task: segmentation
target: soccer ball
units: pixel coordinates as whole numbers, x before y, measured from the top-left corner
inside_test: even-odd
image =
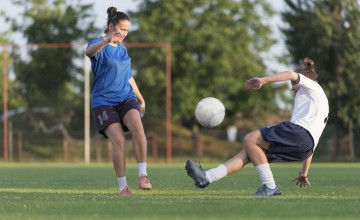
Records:
[[[202,126],[207,127],[214,127],[218,125],[223,121],[225,114],[225,108],[221,101],[213,97],[207,97],[198,102],[198,103],[195,110],[195,115],[197,120]]]

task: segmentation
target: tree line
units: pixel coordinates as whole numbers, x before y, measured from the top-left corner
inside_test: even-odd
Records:
[[[127,38],[127,42],[164,42],[172,44],[172,102],[173,122],[190,128],[196,124],[194,117],[194,106],[202,97],[213,96],[223,101],[227,110],[225,125],[241,126],[244,121],[260,121],[282,111],[275,97],[280,97],[283,103],[291,103],[292,97],[287,96],[288,84],[270,85],[262,88],[263,92],[255,92],[244,89],[243,84],[248,78],[271,74],[264,61],[264,56],[277,41],[272,36],[272,30],[268,22],[276,13],[271,1],[253,0],[185,0],[168,1],[164,0],[142,0],[138,9],[129,12],[134,28]],[[357,0],[285,0],[285,8],[280,14],[284,24],[281,30],[284,36],[287,52],[277,59],[286,64],[295,66],[307,56],[315,60],[320,77],[319,82],[325,90],[330,102],[330,118],[327,129],[331,131],[332,158],[354,159],[356,147],[354,133],[359,129],[360,91],[357,85],[357,74],[360,69],[359,52],[360,6]],[[76,60],[83,59],[83,52],[75,49],[53,50],[36,48],[28,50],[25,58],[22,50],[13,49],[10,58],[12,69],[15,75],[8,86],[10,91],[9,108],[14,109],[24,107],[29,110],[35,107],[50,107],[54,115],[52,123],[59,123],[66,127],[71,127],[76,115],[84,109],[83,102],[81,67]],[[11,34],[21,33],[25,42],[34,44],[39,43],[60,43],[77,42],[86,43],[91,39],[102,34],[102,29],[95,26],[95,17],[92,5],[65,0],[48,1],[44,0],[13,0],[13,4],[24,9],[16,19],[6,12],[0,14],[10,25],[12,30],[10,34],[0,36],[0,41],[3,45],[13,43]],[[146,50],[128,49],[132,59],[135,76],[140,88],[143,93],[148,106],[147,115],[161,118],[165,113],[165,53],[158,48],[151,48]]]

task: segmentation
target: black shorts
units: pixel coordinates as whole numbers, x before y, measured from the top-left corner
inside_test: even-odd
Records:
[[[260,132],[264,140],[270,143],[269,149],[265,152],[269,163],[273,162],[292,161],[302,161],[308,158],[313,153],[314,143],[313,139],[311,135],[307,130],[300,126],[291,122],[283,122],[278,124],[260,129]]]
[[[122,125],[123,129],[125,132],[129,131],[127,127],[123,125],[123,119],[127,112],[128,112],[133,109],[140,111],[139,105],[137,101],[133,99],[127,99],[118,105],[114,106],[100,106],[93,109],[92,108],[92,112],[95,122],[96,122],[96,126],[99,133],[104,135],[107,138],[106,134],[104,132],[105,129],[112,124],[116,123],[120,123]]]

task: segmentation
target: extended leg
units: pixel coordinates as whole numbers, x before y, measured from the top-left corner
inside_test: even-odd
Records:
[[[126,142],[121,125],[119,123],[115,123],[106,128],[104,132],[110,140],[113,146],[113,150],[112,159],[114,168],[117,178],[119,184],[119,188],[120,194],[121,195],[127,196],[132,194],[128,188],[126,178],[125,171],[126,167],[125,150]]]
[[[223,164],[221,164],[217,167],[211,169],[205,172],[201,166],[197,166],[193,161],[189,160],[186,163],[185,169],[186,169],[189,176],[194,180],[195,184],[198,188],[204,188],[212,182],[219,180],[224,177],[239,170],[247,164],[249,160],[247,153],[246,148],[243,148],[239,153],[232,158],[227,161]]]

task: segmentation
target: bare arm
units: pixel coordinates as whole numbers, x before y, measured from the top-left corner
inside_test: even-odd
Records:
[[[274,82],[279,82],[288,80],[295,81],[298,79],[298,74],[292,71],[283,71],[285,72],[280,72],[273,75],[271,75],[259,78],[257,77],[250,79],[249,80],[245,82],[245,87],[249,89],[260,89],[263,85]]]
[[[313,155],[307,158],[307,159],[303,161],[303,164],[301,172],[299,174],[293,181],[297,181],[296,184],[297,186],[300,182],[300,187],[311,186],[311,185],[308,179],[308,174],[309,170]]]
[[[98,52],[108,44],[113,41],[116,41],[117,39],[118,33],[114,32],[109,32],[104,36],[104,40],[91,45],[91,46],[88,47],[85,52],[86,56],[91,57],[95,56]]]
[[[139,102],[140,106],[141,113],[140,111],[140,113],[142,118],[145,113],[145,101],[139,90],[135,81],[133,77],[132,76],[129,80],[129,82],[133,90],[133,91],[137,98]]]
[[[104,40],[91,45],[91,46],[88,47],[85,52],[86,56],[91,57],[95,56],[99,51],[109,43],[110,42],[105,39]]]
[[[313,155],[311,155],[311,156],[307,158],[307,159],[303,161],[303,165],[302,170],[301,172],[302,176],[307,177],[308,175],[308,173],[312,159]]]

